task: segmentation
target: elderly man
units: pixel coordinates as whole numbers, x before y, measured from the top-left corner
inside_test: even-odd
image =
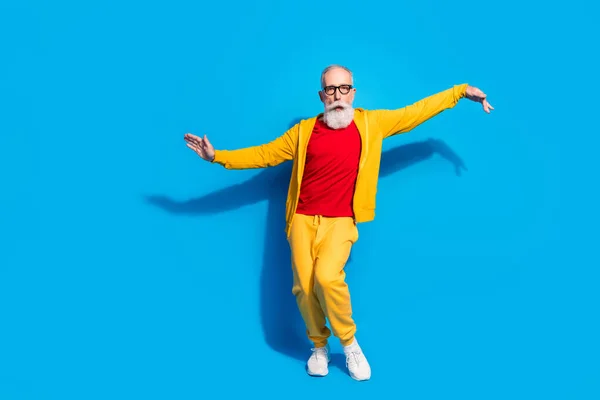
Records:
[[[454,107],[462,97],[479,102],[488,114],[493,108],[482,91],[467,84],[458,85],[402,108],[390,110],[369,110],[353,107],[355,92],[352,72],[344,66],[332,65],[324,69],[321,75],[320,99],[324,105],[324,111],[315,117],[303,120],[269,143],[236,150],[215,150],[206,135],[200,137],[188,133],[184,136],[187,145],[203,159],[230,169],[263,168],[294,160],[286,205],[286,222],[285,229],[292,255],[293,282],[292,291],[305,324],[307,336],[314,345],[307,363],[307,374],[314,376],[327,376],[330,357],[330,348],[328,342],[331,332],[325,324],[328,319],[334,336],[342,343],[350,376],[357,380],[368,380],[371,375],[371,368],[355,337],[356,326],[353,320],[349,289],[345,281],[344,267],[354,244],[359,238],[357,224],[374,219],[379,166],[383,139],[409,131],[445,110]]]

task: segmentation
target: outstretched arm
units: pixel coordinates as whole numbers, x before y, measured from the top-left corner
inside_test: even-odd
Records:
[[[493,108],[487,101],[485,94],[480,90],[467,84],[462,84],[425,98],[411,105],[401,108],[393,110],[376,110],[371,112],[375,115],[375,120],[381,131],[383,139],[394,135],[408,132],[428,120],[446,110],[455,106],[461,98],[466,97],[474,101],[481,102],[485,111],[489,113]]]
[[[297,146],[298,132],[298,126],[296,125],[290,129],[281,136],[268,143],[260,145],[234,150],[215,150],[206,135],[202,138],[188,133],[184,137],[188,147],[195,151],[200,157],[207,161],[219,164],[228,169],[248,169],[269,167],[278,165],[285,161],[291,160],[295,155]]]

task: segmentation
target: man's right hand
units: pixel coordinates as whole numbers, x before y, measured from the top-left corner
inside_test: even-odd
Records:
[[[215,156],[215,152],[214,148],[205,134],[203,138],[187,132],[184,136],[187,146],[199,155],[203,159],[207,161],[212,162]]]

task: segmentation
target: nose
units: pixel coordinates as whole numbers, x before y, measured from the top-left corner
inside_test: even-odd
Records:
[[[339,89],[336,89],[334,92],[334,98],[336,101],[341,99],[342,95]]]

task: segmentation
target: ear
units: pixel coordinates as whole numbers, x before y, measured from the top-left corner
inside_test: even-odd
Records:
[[[325,96],[323,92],[324,91],[319,91],[319,93],[318,91],[319,97],[321,101],[321,102],[325,103]]]

